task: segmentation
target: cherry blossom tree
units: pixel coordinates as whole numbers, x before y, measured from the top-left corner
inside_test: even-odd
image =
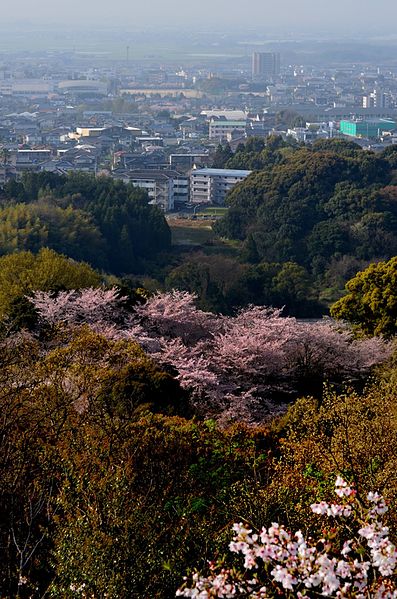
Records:
[[[220,329],[224,320],[223,318],[214,314],[197,309],[195,305],[196,295],[183,291],[173,290],[172,292],[166,293],[157,293],[148,300],[145,304],[136,307],[136,312],[145,322],[147,328],[157,335],[167,337],[176,338],[180,338],[185,345],[191,345],[202,339],[211,339],[216,332]]]
[[[118,321],[123,314],[123,308],[126,298],[120,296],[119,291],[115,286],[109,289],[97,288],[88,288],[80,291],[72,290],[59,292],[55,293],[51,292],[35,291],[32,296],[31,300],[38,313],[40,318],[50,324],[55,324],[61,322],[66,322],[72,324],[83,324],[111,323]]]
[[[355,489],[338,475],[335,485],[335,492],[339,499],[338,503],[319,502],[311,505],[311,512],[327,519],[318,536],[306,538],[300,530],[293,533],[276,523],[256,533],[239,522],[233,525],[234,536],[229,545],[229,550],[243,558],[244,563],[233,568],[226,567],[222,561],[217,564],[210,562],[210,573],[207,577],[196,573],[177,591],[176,596],[199,599],[244,597],[254,599],[269,599],[277,597],[297,598],[325,596],[338,598],[363,599],[368,597],[390,599],[397,597],[396,575],[397,550],[389,537],[389,530],[381,518],[388,509],[382,496],[375,492],[368,493],[365,507],[358,501]]]
[[[72,325],[87,324],[107,337],[136,340],[147,353],[163,366],[171,368],[181,385],[190,391],[192,400],[198,413],[209,415],[223,414],[226,420],[234,419],[261,420],[264,416],[284,409],[287,401],[305,384],[306,391],[315,380],[320,390],[324,381],[338,382],[355,379],[368,373],[372,367],[386,359],[392,350],[391,344],[380,339],[355,340],[348,326],[337,325],[330,319],[314,322],[303,322],[290,317],[283,317],[280,310],[252,305],[229,318],[201,311],[194,306],[195,296],[186,292],[157,293],[146,302],[128,310],[126,306],[126,298],[121,297],[117,288],[60,292],[56,294],[36,292],[31,300],[42,320],[52,324],[60,322]]]

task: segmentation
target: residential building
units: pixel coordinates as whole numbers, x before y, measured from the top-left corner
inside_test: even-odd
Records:
[[[219,119],[211,119],[209,126],[209,139],[214,139],[219,141],[219,142],[228,140],[233,132],[238,132],[241,134],[245,134],[247,125],[245,121],[234,121]]]
[[[209,161],[209,153],[176,153],[174,154],[170,154],[169,159],[170,167],[182,172],[187,172],[191,170],[194,166],[206,166]]]
[[[363,96],[363,108],[390,108],[390,95],[379,89],[374,89],[373,92]]]
[[[147,191],[151,204],[159,206],[165,213],[173,210],[175,205],[188,203],[189,199],[189,179],[176,171],[164,170],[145,169],[141,170],[129,171],[122,175],[116,176],[123,179],[124,181]]]
[[[51,158],[52,153],[52,149],[20,149],[15,152],[11,152],[15,157],[15,162],[17,167],[22,167],[37,164]]]
[[[244,180],[251,172],[250,170],[222,169],[205,168],[203,169],[196,169],[191,172],[190,181],[190,202],[197,205],[202,204],[211,204],[224,205],[226,194],[238,183]]]
[[[254,52],[252,56],[252,80],[259,80],[268,81],[273,79],[280,74],[280,53],[264,52]]]
[[[230,121],[247,121],[247,112],[243,110],[236,110],[216,109],[206,110],[201,111],[200,115],[205,117],[209,122],[213,118],[218,118]]]

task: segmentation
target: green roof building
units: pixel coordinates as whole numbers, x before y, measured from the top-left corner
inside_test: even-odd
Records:
[[[381,136],[382,132],[395,130],[397,126],[395,121],[388,119],[368,119],[366,120],[344,120],[340,121],[340,132],[345,135],[360,138],[377,138]]]

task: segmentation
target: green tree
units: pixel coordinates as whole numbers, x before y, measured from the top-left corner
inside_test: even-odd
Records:
[[[315,148],[286,148],[276,144],[276,140],[269,140],[264,150],[248,153],[240,147],[228,165],[238,166],[233,160],[247,160],[255,171],[228,194],[227,201],[230,210],[212,227],[219,236],[243,241],[243,258],[251,261],[273,263],[294,262],[307,269],[320,287],[325,284],[324,277],[331,262],[347,256],[360,261],[388,259],[397,254],[397,195],[394,184],[394,170],[384,157],[357,149],[354,145],[334,142],[318,144]],[[256,160],[263,165],[257,170]],[[252,237],[255,241],[256,253],[253,248]]]
[[[247,262],[254,264],[259,262],[260,258],[255,240],[254,236],[250,233],[244,242],[241,254],[242,259]]]
[[[18,252],[0,258],[0,317],[10,313],[11,308],[15,309],[15,302],[35,290],[41,290],[45,291],[54,290],[78,289],[86,287],[97,286],[101,285],[101,276],[85,263],[78,263],[49,249],[44,248],[36,255],[30,252]]]
[[[106,268],[106,245],[100,232],[89,215],[81,210],[76,210],[70,207],[64,209],[45,201],[40,201],[39,203],[29,204],[17,204],[6,207],[0,210],[0,256],[17,251],[28,251],[37,252],[43,247],[48,247],[79,261],[86,261],[97,267]]]
[[[68,247],[74,240],[73,251],[85,251],[85,255],[72,254],[74,258],[88,260],[97,267],[108,267],[114,274],[131,274],[142,269],[144,260],[154,260],[159,253],[169,249],[171,245],[171,233],[163,214],[158,207],[149,204],[149,199],[145,191],[109,177],[95,177],[86,173],[74,172],[65,177],[52,173],[28,173],[23,175],[19,189],[4,188],[6,199],[15,201],[14,192],[19,200],[29,204],[28,211],[33,212],[46,222],[60,219],[61,212],[55,210],[54,205],[63,210],[62,231]],[[69,254],[68,250],[55,245],[57,238],[56,234],[52,239],[51,247]],[[100,235],[105,245],[100,252],[98,245]],[[93,227],[96,227],[96,242],[94,238]],[[50,198],[48,202],[43,202],[42,197]],[[39,208],[40,203],[51,207]],[[91,238],[85,242],[89,233]]]
[[[272,292],[275,298],[274,305],[279,306],[285,306],[286,313],[291,314],[296,314],[305,315],[305,306],[309,307],[311,303],[310,300],[312,293],[312,283],[306,269],[293,262],[287,262],[282,264],[280,270],[274,277],[272,283]],[[318,313],[320,307],[316,306]]]
[[[339,139],[337,138],[330,139],[321,139],[317,140],[313,143],[312,147],[314,151],[328,151],[349,156],[354,156],[356,152],[361,152],[363,151],[360,145],[350,140]]]
[[[213,157],[213,161],[212,166],[214,168],[224,168],[229,159],[233,157],[233,152],[228,142],[225,145],[219,144]]]
[[[366,335],[381,335],[387,337],[393,337],[397,331],[397,256],[388,261],[372,264],[365,270],[360,272],[346,284],[347,294],[335,303],[331,309],[331,314],[334,318],[346,320],[354,325],[358,331]]]

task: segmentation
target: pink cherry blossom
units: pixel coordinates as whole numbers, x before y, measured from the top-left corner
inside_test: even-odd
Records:
[[[355,490],[342,478],[338,476],[335,487],[336,495],[343,501],[339,504],[330,504],[324,501],[311,506],[312,512],[323,517],[346,517],[346,507],[351,518],[345,532],[350,535],[356,526],[357,536],[345,540],[341,550],[338,545],[333,546],[334,537],[316,539],[312,538],[306,539],[300,530],[293,534],[277,523],[272,523],[268,529],[262,528],[258,536],[240,522],[233,525],[234,537],[229,547],[231,551],[243,557],[243,570],[222,568],[220,576],[213,570],[209,577],[202,577],[196,573],[192,579],[193,586],[189,587],[187,580],[176,596],[193,597],[258,597],[275,598],[281,596],[302,598],[319,596],[334,597],[339,599],[372,597],[376,599],[386,598],[397,599],[396,575],[397,549],[389,539],[388,529],[379,519],[371,504],[384,505],[384,498],[377,493],[368,493],[369,507],[365,509],[357,502]],[[254,571],[259,572],[253,577],[246,573]]]

